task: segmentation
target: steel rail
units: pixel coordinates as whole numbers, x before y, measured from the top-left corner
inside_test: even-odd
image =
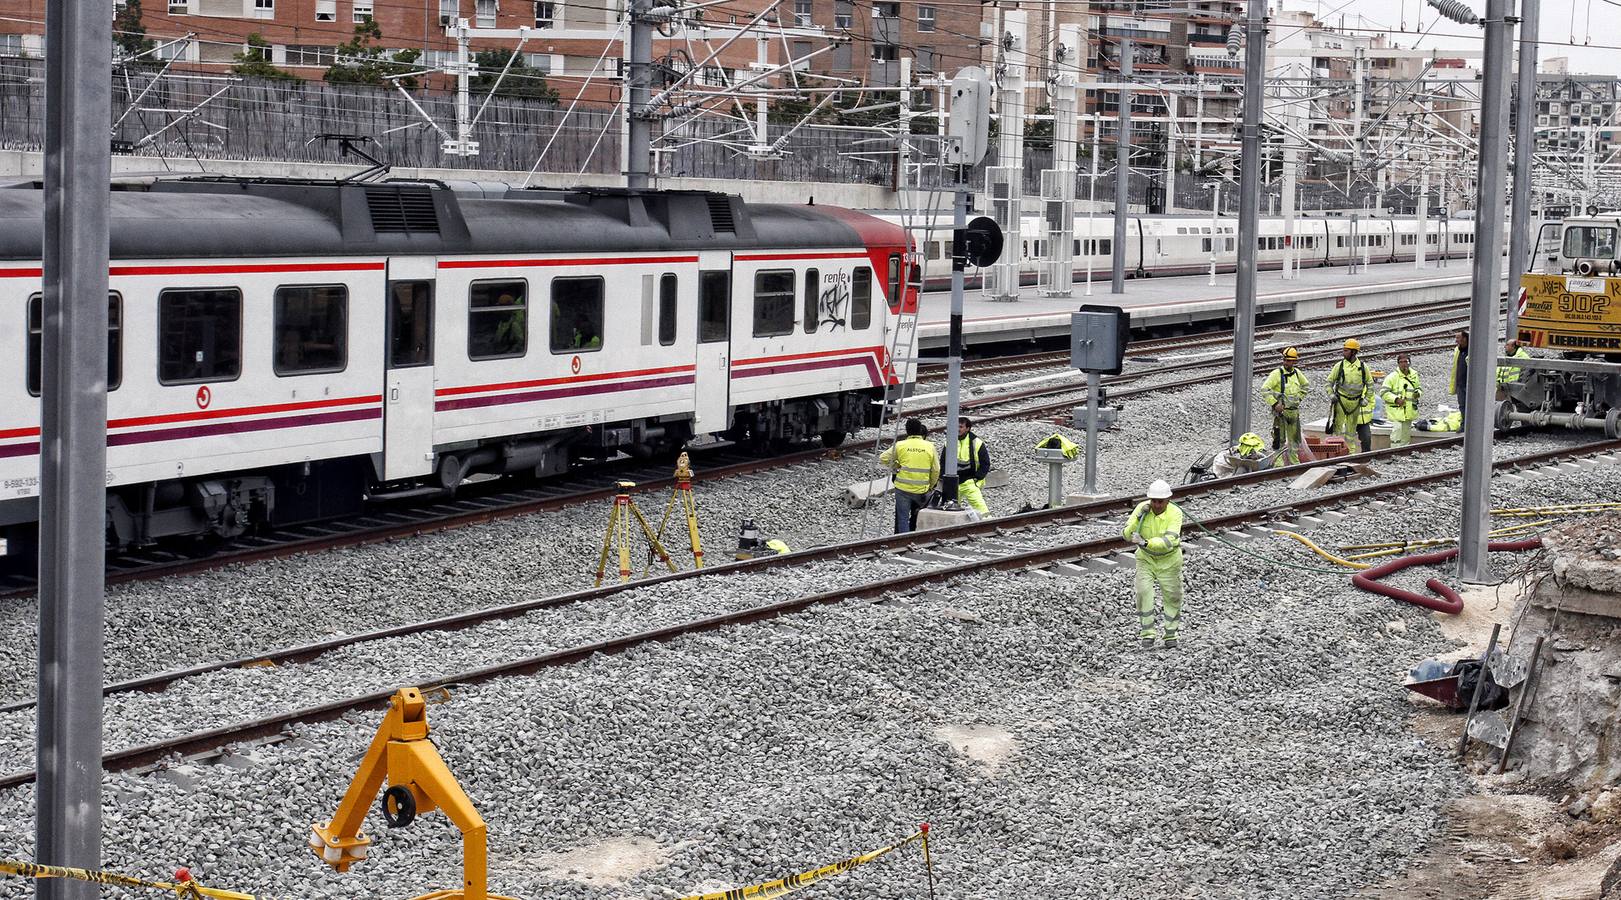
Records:
[[[1117,552],[1131,547],[1124,539],[1113,537],[1023,551],[947,565],[889,578],[598,641],[444,676],[439,684],[477,684],[504,677],[520,676],[586,659],[597,654],[610,654],[695,634],[776,617],[825,604],[884,596],[967,575],[1039,567]],[[383,705],[394,692],[390,689],[275,714],[238,725],[222,726],[103,754],[105,771],[127,771],[153,766],[173,757],[193,757],[222,750],[234,744],[277,737],[293,726],[334,720],[349,713]],[[1298,515],[1425,486],[1461,476],[1461,467],[1201,520],[1210,530],[1229,530],[1284,514]],[[1608,440],[1577,447],[1538,452],[1493,463],[1496,471],[1621,449],[1621,440]],[[807,560],[847,554],[854,545],[840,545],[792,555]],[[36,773],[28,771],[0,776],[0,791],[32,782]],[[713,574],[727,567],[719,567],[704,574]]]

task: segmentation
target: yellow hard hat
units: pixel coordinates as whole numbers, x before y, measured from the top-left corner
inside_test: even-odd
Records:
[[[1355,350],[1360,350],[1360,342],[1353,338],[1345,341],[1344,345],[1344,349]]]
[[[1300,357],[1298,349],[1292,346],[1287,348],[1283,352],[1283,358],[1287,361],[1298,361]]]

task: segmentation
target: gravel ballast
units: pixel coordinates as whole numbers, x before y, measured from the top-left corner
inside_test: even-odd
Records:
[[[520,897],[660,897],[763,880],[883,844],[932,821],[941,897],[1340,897],[1401,870],[1438,831],[1441,805],[1467,788],[1444,752],[1412,737],[1400,675],[1415,661],[1451,648],[1425,611],[1350,589],[1347,576],[1281,567],[1324,565],[1291,541],[1260,539],[1244,543],[1273,562],[1221,548],[1189,549],[1186,644],[1175,653],[1137,649],[1128,571],[1072,577],[1013,575],[970,578],[919,596],[828,607],[768,623],[733,628],[526,677],[459,689],[429,712],[436,742],[491,826],[492,889]],[[375,855],[344,877],[328,873],[304,848],[307,823],[329,815],[379,717],[374,714],[298,729],[296,741],[252,750],[243,765],[190,765],[177,775],[108,777],[107,865],[148,875],[188,862],[207,883],[279,897],[404,897],[457,883],[455,831],[434,815],[401,832],[369,820]],[[1446,534],[1457,520],[1456,490],[1436,489],[1436,496],[1317,528],[1311,537],[1328,545]],[[1603,466],[1520,482],[1499,478],[1493,493],[1500,506],[1564,503],[1618,494],[1621,468]],[[917,857],[911,850],[848,875],[828,896],[925,897]],[[592,849],[639,841],[651,869],[612,886],[584,879]],[[25,857],[31,844],[32,790],[0,794],[0,843]],[[159,694],[139,717],[150,723],[195,715],[199,698]],[[771,589],[753,578],[716,580],[705,602],[734,602]],[[235,713],[258,714],[261,690],[236,694]],[[473,654],[498,642],[475,631],[462,635]],[[25,896],[16,882],[0,882],[0,897]],[[629,608],[619,626],[631,627],[647,609]],[[1189,502],[1190,515],[1215,515],[1202,500]],[[801,575],[800,593],[823,586]]]

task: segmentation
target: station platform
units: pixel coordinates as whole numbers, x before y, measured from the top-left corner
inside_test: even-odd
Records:
[[[1083,304],[1118,306],[1129,311],[1134,329],[1231,319],[1235,303],[1236,273],[1219,273],[1213,286],[1208,275],[1126,279],[1124,295],[1111,295],[1108,272],[1095,272],[1090,297],[1083,282],[1074,283],[1071,297],[1042,297],[1033,285],[1024,286],[1016,302],[989,301],[977,287],[965,292],[963,333],[966,346],[1062,336],[1070,333],[1069,314]],[[1353,275],[1345,266],[1302,268],[1294,279],[1285,281],[1276,269],[1259,273],[1256,288],[1257,320],[1269,323],[1400,306],[1467,299],[1471,292],[1471,262],[1465,258],[1429,262],[1420,270],[1411,261],[1359,267]],[[950,292],[930,291],[922,295],[918,329],[920,350],[940,350],[949,344]]]

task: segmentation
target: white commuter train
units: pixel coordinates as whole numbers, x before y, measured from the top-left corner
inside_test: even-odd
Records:
[[[140,546],[170,535],[234,536],[258,525],[283,525],[352,513],[379,493],[454,487],[473,473],[545,475],[564,471],[576,457],[667,451],[705,432],[764,442],[822,439],[830,444],[872,421],[886,386],[908,376],[887,351],[903,307],[916,308],[916,286],[903,276],[908,240],[901,229],[861,213],[832,207],[747,204],[735,196],[701,192],[553,191],[419,182],[349,183],[208,179],[158,182],[113,191],[111,214],[107,533],[110,547]],[[34,184],[0,192],[0,524],[12,553],[28,553],[37,533],[40,452],[42,191]]]

